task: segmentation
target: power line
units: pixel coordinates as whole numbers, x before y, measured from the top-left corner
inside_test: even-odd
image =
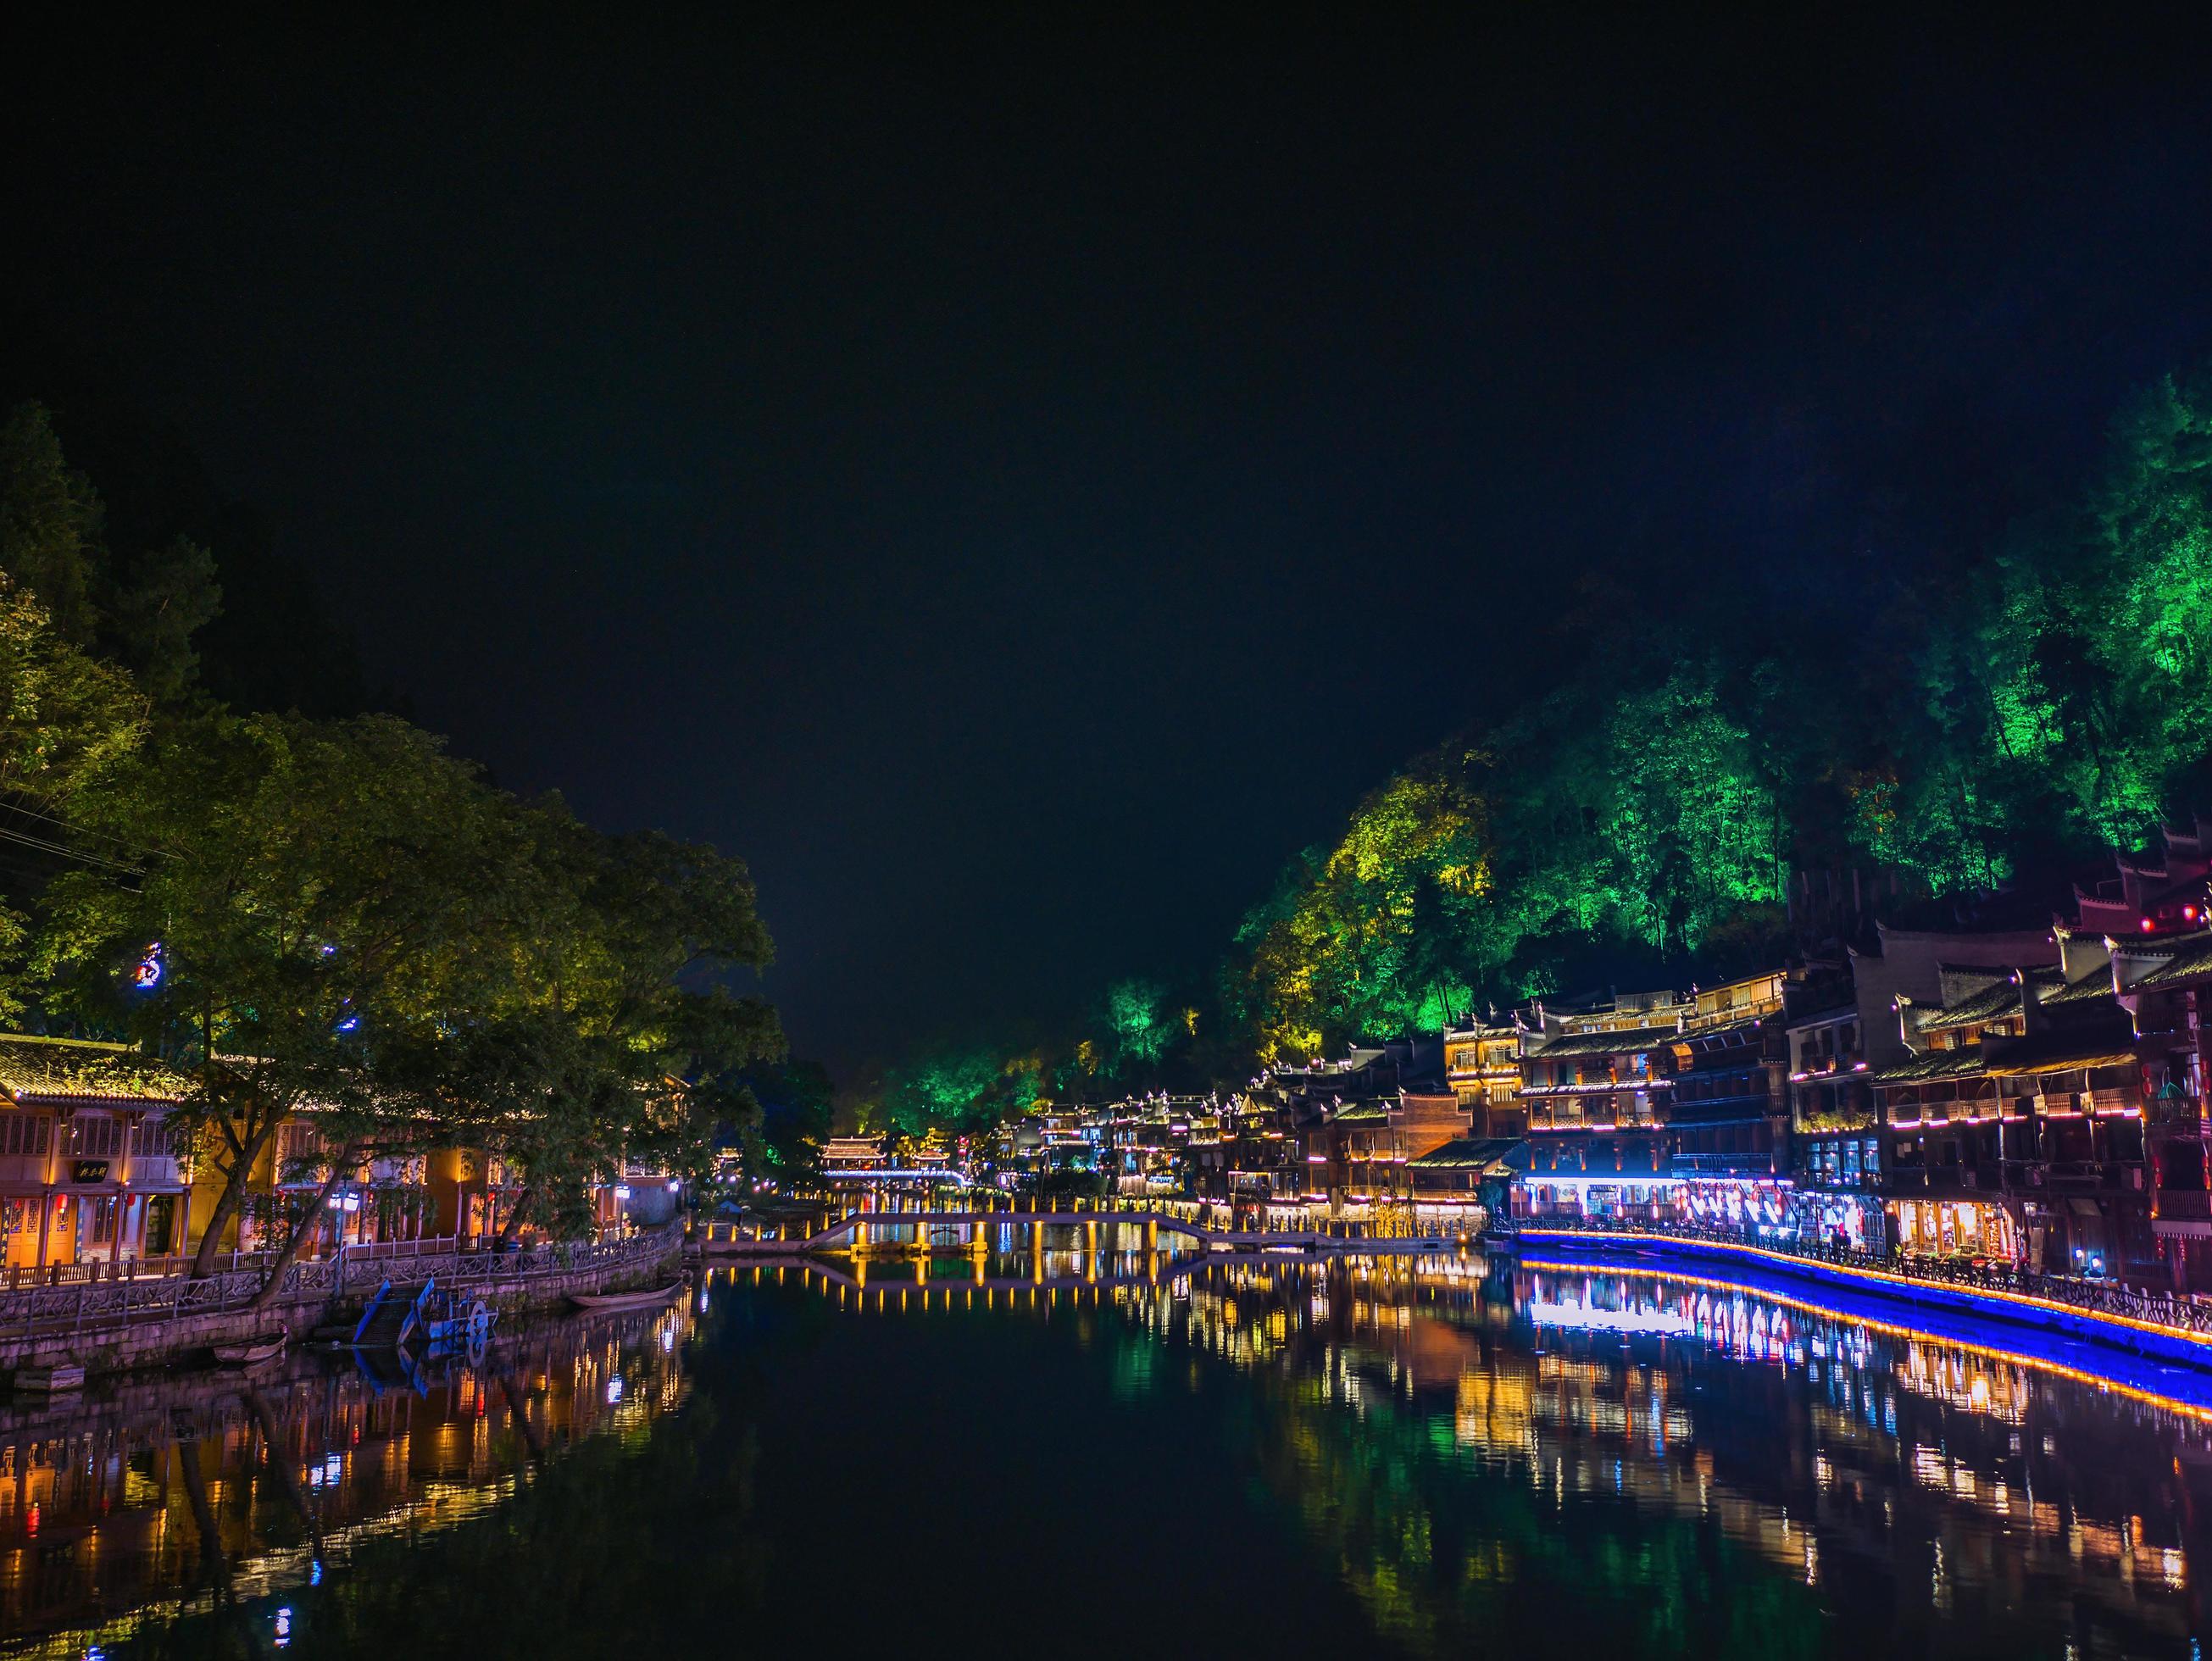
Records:
[[[136,876],[144,875],[143,867],[132,865],[62,843],[0,827],[0,840],[13,843],[64,859],[73,860]]]

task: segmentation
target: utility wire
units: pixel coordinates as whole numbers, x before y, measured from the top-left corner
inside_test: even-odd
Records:
[[[132,865],[58,843],[0,827],[0,840],[12,843],[65,859],[73,860],[136,876],[143,876],[143,867]]]

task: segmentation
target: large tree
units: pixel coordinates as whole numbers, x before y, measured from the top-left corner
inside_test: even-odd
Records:
[[[507,830],[525,851],[511,897],[502,983],[481,1020],[445,1022],[410,1065],[427,1083],[426,1109],[469,1145],[499,1153],[520,1172],[523,1191],[507,1217],[509,1232],[527,1212],[558,1232],[574,1233],[586,1224],[591,1183],[618,1176],[625,1159],[645,1159],[694,1180],[711,1175],[715,1132],[723,1124],[750,1125],[757,1116],[747,1070],[783,1056],[783,1035],[772,1007],[742,988],[773,956],[744,861],[653,832],[606,836],[579,823],[556,798],[507,812]]]
[[[86,868],[58,879],[46,895],[35,959],[53,983],[51,1003],[127,1029],[175,1059],[191,1082],[180,1115],[220,1183],[193,1269],[208,1274],[218,1242],[288,1117],[307,1116],[325,1144],[324,1191],[374,1152],[412,1151],[436,1135],[416,1098],[394,1094],[380,1076],[380,1058],[499,1003],[513,973],[525,849],[504,830],[501,800],[428,735],[389,717],[330,724],[258,715],[203,718],[172,726],[112,770],[102,788],[76,804],[79,825],[143,850],[140,875]],[[292,1229],[270,1277],[270,1292],[313,1234],[322,1193]]]

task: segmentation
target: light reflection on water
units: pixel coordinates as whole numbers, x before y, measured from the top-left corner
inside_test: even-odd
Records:
[[[642,1429],[682,1399],[681,1342],[691,1318],[685,1307],[644,1315],[539,1323],[494,1345],[479,1367],[457,1360],[410,1371],[375,1357],[301,1353],[245,1374],[218,1371],[131,1378],[51,1402],[22,1396],[0,1408],[0,1644],[8,1654],[67,1657],[118,1653],[213,1621],[209,1638],[250,1649],[289,1647],[301,1625],[288,1602],[345,1575],[365,1545],[397,1539],[418,1542],[495,1513],[549,1455],[584,1437]]]
[[[1130,1312],[1163,1341],[1200,1348],[1267,1380],[1280,1415],[1272,1479],[1387,1634],[1435,1653],[1518,1629],[1533,1642],[1573,1627],[1641,1648],[1671,1648],[1699,1624],[1723,1653],[1826,1652],[1846,1634],[1960,1653],[2190,1655],[2205,1610],[2191,1578],[2207,1561],[2203,1512],[2212,1493],[2212,1376],[2111,1357],[2122,1384],[2082,1375],[2083,1346],[2041,1354],[2033,1333],[2000,1333],[2000,1347],[1822,1309],[1814,1299],[1648,1270],[1485,1268],[1479,1261],[1326,1269],[1231,1267],[1200,1277],[1183,1299],[1143,1298]],[[1733,1543],[1765,1570],[1716,1588],[1712,1621],[1681,1606],[1698,1545],[1712,1536]],[[1735,1598],[1758,1609],[1759,1644],[1725,1607]],[[1495,1504],[1499,1484],[1533,1496],[1528,1515]],[[1502,1599],[1468,1590],[1487,1582],[1512,1589]]]
[[[1187,1268],[1134,1251],[1095,1258],[954,1256],[716,1272],[706,1296],[658,1318],[544,1328],[504,1365],[396,1396],[308,1373],[261,1385],[270,1427],[218,1376],[38,1421],[0,1416],[0,1619],[72,1656],[102,1609],[107,1652],[138,1647],[263,1654],[297,1636],[301,1653],[384,1653],[433,1645],[538,1658],[715,1647],[926,1653],[1031,1640],[1062,1653],[1446,1654],[1580,1646],[1626,1655],[2187,1654],[2206,1615],[2196,1579],[2212,1560],[2212,1378],[1966,1322],[1920,1331],[1887,1305],[1832,1308],[1805,1287],[1744,1287],[1705,1276],[1446,1258],[1310,1262],[1266,1257]],[[169,1421],[179,1410],[206,1481],[196,1500]],[[220,1567],[204,1553],[198,1517],[213,1518]]]

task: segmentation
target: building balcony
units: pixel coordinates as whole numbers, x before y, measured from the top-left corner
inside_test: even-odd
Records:
[[[2006,1182],[2001,1166],[1899,1166],[1881,1173],[1876,1184],[1881,1192],[1895,1196],[1946,1198],[1984,1196],[2017,1184]]]
[[[2161,1189],[2155,1190],[2152,1226],[2154,1232],[2164,1235],[2201,1238],[2212,1237],[2212,1191]]]

